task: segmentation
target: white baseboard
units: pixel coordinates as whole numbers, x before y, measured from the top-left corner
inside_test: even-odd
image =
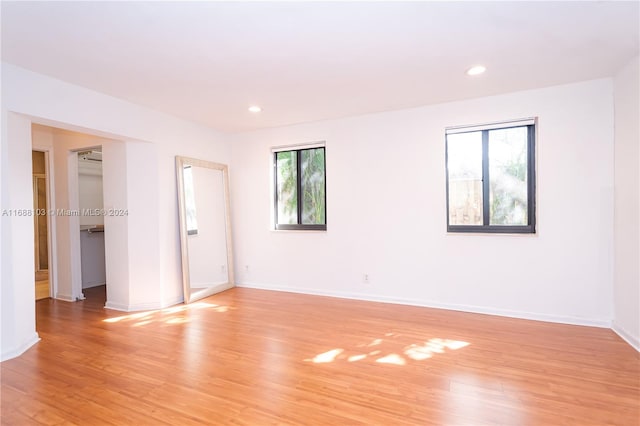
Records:
[[[39,336],[35,331],[27,340],[17,347],[12,348],[6,351],[3,350],[2,354],[0,356],[0,361],[4,361],[20,356],[40,340]]]
[[[578,317],[564,316],[498,309],[471,305],[450,304],[426,300],[422,300],[408,299],[349,292],[334,292],[316,289],[302,289],[293,287],[266,285],[254,283],[237,283],[237,287],[242,287],[304,294],[360,300],[376,302],[399,304],[432,308],[483,314],[538,321],[605,328],[611,328],[611,321],[605,319],[597,320]]]
[[[129,312],[129,305],[125,304],[122,304],[109,301],[106,301],[104,308],[114,310],[120,311]]]
[[[126,312],[135,312],[149,310],[154,310],[163,309],[183,302],[184,300],[182,296],[162,303],[155,303],[157,302],[150,303],[128,304],[124,304],[116,303],[108,301],[105,304],[105,309],[108,309]]]
[[[55,299],[69,302],[76,302],[76,299],[69,295],[58,293],[57,293],[55,297]]]
[[[640,338],[637,336],[633,336],[622,327],[614,321],[611,328],[617,334],[637,351],[640,352]]]

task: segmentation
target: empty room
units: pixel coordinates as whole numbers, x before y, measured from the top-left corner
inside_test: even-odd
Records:
[[[1,1],[1,35],[0,420],[1,425],[639,425],[640,421],[640,5],[639,1],[479,2],[75,2]]]

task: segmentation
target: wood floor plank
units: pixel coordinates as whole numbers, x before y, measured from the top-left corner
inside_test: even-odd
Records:
[[[251,425],[520,425],[524,424],[567,425],[640,425],[640,355],[610,330],[557,324],[442,310],[239,288],[234,288],[191,305],[131,314],[104,309],[104,287],[86,290],[87,300],[75,303],[46,299],[36,302],[37,328],[42,340],[20,357],[1,363],[1,425]]]

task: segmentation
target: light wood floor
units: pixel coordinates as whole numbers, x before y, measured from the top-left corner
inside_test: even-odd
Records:
[[[99,425],[181,425],[224,424],[247,425],[287,424],[328,425],[416,425],[439,424],[464,425],[500,424],[505,425],[638,425],[640,421],[640,358],[638,353],[610,330],[554,324],[440,310],[237,288],[186,306],[132,315],[103,309],[104,287],[86,289],[87,301],[72,303],[48,299],[37,302],[37,329],[43,340],[20,357],[1,363],[1,425],[58,424]]]

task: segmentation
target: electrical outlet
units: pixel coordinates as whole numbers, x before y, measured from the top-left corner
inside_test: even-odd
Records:
[[[250,268],[248,264],[246,265],[245,266],[245,272],[247,272],[247,274],[250,270]]]
[[[370,282],[370,278],[368,273],[364,273],[363,276],[363,283],[365,284],[369,284]]]

